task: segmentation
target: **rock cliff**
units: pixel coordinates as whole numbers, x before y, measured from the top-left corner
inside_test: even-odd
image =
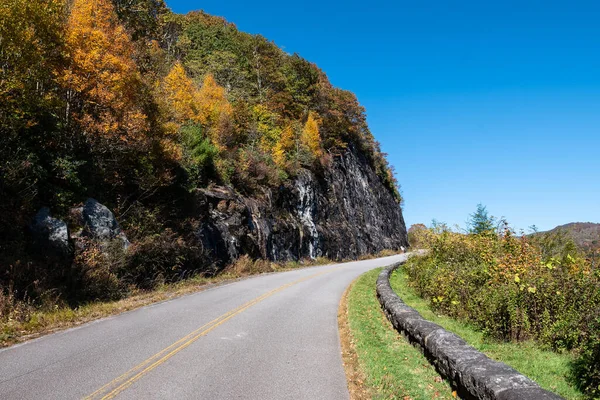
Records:
[[[278,261],[321,256],[336,259],[352,258],[386,249],[399,249],[408,247],[406,228],[400,206],[361,153],[351,147],[343,154],[335,158],[331,167],[326,169],[321,177],[307,170],[302,170],[294,180],[276,190],[266,190],[260,199],[245,197],[226,187],[212,187],[208,189],[198,189],[196,193],[197,213],[203,222],[196,233],[207,253],[221,263],[228,263],[243,254]]]

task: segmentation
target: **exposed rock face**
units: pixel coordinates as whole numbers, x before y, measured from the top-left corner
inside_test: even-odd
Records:
[[[72,255],[73,250],[69,241],[69,232],[67,224],[64,221],[51,217],[49,208],[43,207],[38,211],[30,228],[33,235],[37,249],[44,255],[50,255],[68,258]]]
[[[266,191],[260,199],[244,197],[229,188],[215,187],[208,189],[198,189],[196,203],[199,208],[196,213],[203,219],[197,235],[209,255],[224,263],[230,262],[242,254],[278,261],[323,256],[335,259],[352,258],[386,249],[398,249],[408,246],[406,229],[400,206],[372,169],[363,155],[350,148],[344,155],[335,159],[331,168],[327,169],[324,176],[318,177],[308,171],[301,171],[293,183],[274,191]]]
[[[108,208],[94,199],[88,198],[81,210],[81,216],[84,226],[83,231],[83,235],[102,241],[106,241],[118,238],[122,240],[124,248],[127,248],[130,244],[127,238],[120,227],[112,212]]]
[[[400,206],[369,165],[363,154],[350,150],[336,162],[325,178],[324,185],[320,188],[325,198],[320,200],[319,207],[318,224],[321,228],[323,240],[322,248],[330,258],[354,258],[363,254],[376,252],[385,249],[399,249],[408,246],[407,231]]]

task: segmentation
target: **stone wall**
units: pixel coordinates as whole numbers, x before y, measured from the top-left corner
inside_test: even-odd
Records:
[[[543,389],[533,381],[507,365],[493,360],[466,343],[463,339],[432,322],[426,320],[415,310],[404,303],[393,290],[389,281],[391,273],[403,263],[398,263],[384,269],[379,276],[377,282],[377,296],[386,315],[397,331],[401,333],[430,360],[440,374],[449,381],[456,390],[461,398],[470,399],[499,400],[540,400],[563,399],[559,396]]]

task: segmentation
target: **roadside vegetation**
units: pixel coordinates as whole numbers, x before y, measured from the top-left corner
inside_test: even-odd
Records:
[[[456,397],[449,384],[441,378],[426,358],[393,328],[383,313],[376,297],[375,286],[376,280],[381,268],[366,273],[357,279],[349,290],[346,301],[346,314],[344,318],[344,304],[342,303],[340,327],[344,327],[344,319],[347,318],[349,328],[347,333],[342,330],[342,343],[345,344],[344,352],[356,353],[357,364],[349,367],[357,370],[348,375],[350,379],[359,380],[358,385],[361,389],[350,389],[352,400],[365,398],[380,399],[410,399],[414,400],[451,399]],[[344,356],[347,364],[351,358]]]
[[[433,310],[428,301],[418,296],[414,289],[410,287],[407,274],[404,269],[400,268],[392,274],[390,281],[394,290],[406,304],[415,309],[426,319],[438,324],[447,330],[456,333],[471,345],[491,358],[505,363],[537,382],[541,386],[568,399],[582,399],[583,395],[575,386],[571,378],[571,366],[575,358],[572,354],[565,352],[560,354],[543,348],[533,341],[513,342],[500,341],[490,338],[474,326],[466,322],[457,320]]]
[[[600,398],[600,270],[594,267],[590,259],[581,254],[573,242],[563,236],[517,236],[504,220],[497,221],[489,216],[481,204],[473,215],[467,232],[455,232],[443,224],[435,224],[430,228],[420,226],[410,232],[414,243],[429,250],[424,256],[411,258],[404,268],[406,274],[395,278],[396,283],[405,282],[419,296],[424,299],[435,313],[451,317],[466,336],[471,338],[474,345],[487,346],[491,354],[533,378],[548,389],[557,391],[569,398],[579,398],[572,388],[576,388],[590,399]],[[546,369],[563,377],[542,376]],[[554,355],[541,349],[555,351]]]

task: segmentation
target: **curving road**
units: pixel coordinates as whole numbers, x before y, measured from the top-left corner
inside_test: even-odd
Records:
[[[348,399],[346,380],[342,365],[337,323],[337,309],[343,291],[360,273],[402,260],[403,255],[371,260],[309,268],[255,277],[142,308],[8,348],[0,350],[0,399],[299,399]]]

